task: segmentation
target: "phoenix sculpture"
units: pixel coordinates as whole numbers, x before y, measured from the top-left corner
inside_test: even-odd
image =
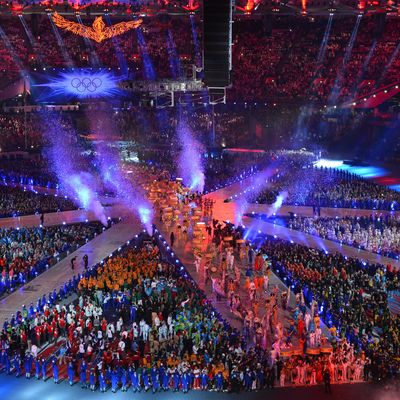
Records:
[[[71,32],[77,35],[91,39],[99,43],[107,39],[123,34],[129,30],[138,28],[143,23],[142,19],[132,20],[134,21],[123,22],[110,26],[106,26],[101,16],[96,17],[91,27],[75,22],[69,21],[56,12],[55,12],[52,17],[56,26]]]

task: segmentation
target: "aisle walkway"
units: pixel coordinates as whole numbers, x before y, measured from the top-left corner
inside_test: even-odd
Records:
[[[243,328],[243,320],[239,318],[231,312],[226,298],[217,299],[215,294],[212,289],[211,280],[207,284],[205,281],[204,258],[197,273],[194,262],[192,239],[185,241],[183,238],[176,241],[173,249],[174,253],[180,260],[184,264],[186,269],[199,286],[206,294],[209,300],[222,316],[222,317],[228,321],[230,325],[241,332]],[[251,309],[252,305],[250,301],[248,292],[245,288],[245,274],[247,267],[246,262],[239,260],[237,254],[235,254],[235,265],[239,266],[241,273],[241,283],[236,293],[240,296],[243,305],[245,309]],[[272,271],[269,282],[270,291],[274,286],[278,287],[280,293],[289,291],[287,287]],[[287,329],[292,314],[279,306],[278,315],[278,319]],[[263,291],[261,296],[259,291],[257,294],[259,305],[259,317],[262,318],[265,313],[265,302],[266,296]],[[168,243],[171,230],[164,225],[157,227]],[[291,293],[289,308],[295,308],[295,295]],[[267,342],[268,346],[272,346],[272,337],[269,333]],[[323,326],[324,333],[328,334],[326,327]],[[205,242],[205,248],[209,242],[206,237]],[[219,263],[214,264],[219,271]],[[296,347],[297,341],[294,342]]]
[[[91,241],[77,250],[48,270],[0,301],[0,326],[2,326],[5,318],[9,318],[12,313],[21,308],[23,304],[29,306],[30,303],[36,303],[38,298],[45,294],[46,296],[54,289],[58,290],[61,286],[73,276],[70,266],[70,259],[77,256],[78,267],[75,272],[83,272],[83,266],[82,258],[84,254],[88,254],[89,260],[89,267],[99,262],[135,236],[142,230],[140,221],[134,217],[130,217],[113,226],[99,235]]]
[[[193,248],[191,240],[185,241],[182,237],[181,239],[177,239],[173,248],[174,253],[178,257],[197,284],[206,294],[208,298],[221,315],[227,320],[228,320],[231,326],[241,331],[243,324],[240,320],[234,317],[230,311],[226,301],[227,300],[217,301],[211,287],[210,283],[206,284],[204,273],[204,264],[203,262],[198,274],[195,268],[194,261]],[[170,246],[170,234],[171,230],[167,228],[164,224],[158,224],[157,227],[164,237]]]

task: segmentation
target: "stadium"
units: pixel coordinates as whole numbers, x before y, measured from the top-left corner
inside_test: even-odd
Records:
[[[0,1],[0,391],[5,400],[91,398],[193,398],[306,399],[314,398],[390,400],[400,397],[400,139],[400,4],[399,0],[73,0]]]

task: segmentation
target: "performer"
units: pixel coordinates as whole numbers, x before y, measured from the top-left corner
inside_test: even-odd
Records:
[[[36,379],[40,379],[40,361],[38,357],[36,357],[34,363],[35,361],[35,375]]]
[[[130,378],[132,386],[133,391],[136,393],[136,392],[140,392],[141,390],[139,378],[139,376],[136,370],[134,369],[133,368],[131,375],[130,373]]]
[[[201,383],[201,390],[207,390],[208,386],[208,380],[209,382],[207,371],[206,369],[203,369],[200,377]]]
[[[152,386],[152,388],[153,394],[159,391],[160,389],[160,384],[159,373],[158,371],[154,366],[151,372]]]
[[[244,373],[243,377],[244,383],[244,387],[246,391],[251,391],[253,382],[253,377],[249,367],[247,367],[245,372]]]
[[[121,391],[124,392],[127,390],[127,378],[125,369],[122,368],[121,379]]]
[[[280,375],[280,386],[283,387],[284,387],[285,383],[286,372],[285,368],[283,368]]]
[[[104,374],[102,370],[99,375],[99,382],[100,392],[103,392],[103,394],[106,390],[106,379]]]
[[[178,391],[179,391],[180,377],[180,375],[176,368],[173,374],[173,388],[175,392]]]
[[[71,269],[74,274],[75,267],[75,264],[77,256],[76,258],[76,256],[72,258],[70,262],[71,264]]]
[[[202,257],[201,254],[195,254],[195,259],[194,263],[195,265],[196,271],[198,274],[200,269]]]
[[[111,384],[112,392],[115,394],[118,388],[118,380],[119,382],[118,374],[116,370],[117,369],[113,369],[111,375]]]
[[[164,391],[170,390],[169,389],[170,375],[167,370],[163,375],[162,380],[162,387]]]
[[[25,377],[28,379],[30,379],[32,366],[33,362],[33,358],[31,354],[27,354],[25,357],[24,361]]]
[[[331,376],[330,372],[328,368],[325,368],[323,375],[323,378],[325,386],[325,393],[332,393],[331,388]]]
[[[90,370],[89,381],[91,391],[93,391],[95,390],[96,380],[96,376],[95,371],[93,368]]]
[[[46,379],[46,361],[43,356],[41,360],[42,376],[42,380],[45,381]]]
[[[193,372],[194,377],[193,388],[193,389],[198,390],[200,389],[200,377],[201,371],[197,364],[195,366]]]
[[[249,289],[248,287],[249,292],[249,296],[251,303],[254,300],[256,291],[256,286],[254,281],[251,281],[249,285]]]
[[[74,367],[72,362],[71,360],[68,364],[67,370],[68,378],[70,386],[74,385],[73,384],[74,378]]]
[[[20,368],[21,361],[20,357],[18,356],[19,355],[15,356],[13,363],[15,371],[16,371],[16,377],[19,377],[21,374],[21,366]]]
[[[311,318],[310,312],[307,310],[304,318],[305,326],[307,332],[309,332],[309,329]]]
[[[187,393],[188,392],[189,382],[189,378],[187,372],[184,372],[182,375],[181,379],[182,389],[183,393]]]
[[[59,372],[58,368],[57,359],[55,356],[52,361],[53,375],[53,377],[54,383],[58,384],[59,376]]]
[[[215,385],[218,392],[221,392],[223,389],[224,379],[221,371],[219,371],[217,375],[215,377]]]
[[[146,370],[142,373],[142,377],[144,388],[146,392],[148,391],[150,387],[149,376]]]
[[[88,267],[88,256],[86,253],[83,257],[84,267],[85,271],[87,271]]]
[[[257,367],[256,373],[257,385],[257,389],[260,390],[264,389],[265,383],[265,379],[264,372],[261,366],[261,364],[258,364]]]
[[[87,388],[87,376],[86,378],[87,365],[85,362],[85,360],[82,360],[82,362],[80,372],[80,379],[81,387],[83,388]]]
[[[298,315],[297,330],[297,334],[299,339],[303,337],[303,335],[305,324],[303,318],[301,314]]]

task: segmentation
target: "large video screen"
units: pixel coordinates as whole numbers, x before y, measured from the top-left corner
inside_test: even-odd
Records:
[[[56,103],[66,101],[88,99],[101,99],[124,98],[129,96],[129,93],[122,89],[118,85],[121,80],[126,79],[126,76],[118,75],[106,69],[82,69],[61,70],[54,69],[44,70],[31,74],[30,91],[35,101],[40,102],[52,102]]]

